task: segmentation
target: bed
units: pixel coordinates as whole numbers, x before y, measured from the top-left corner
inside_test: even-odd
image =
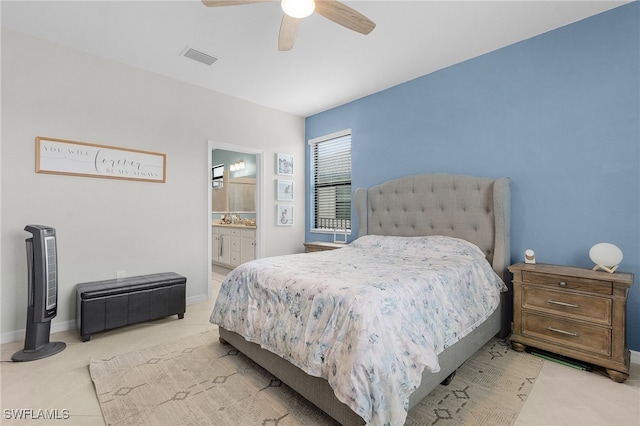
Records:
[[[211,322],[219,325],[220,340],[234,346],[343,425],[378,424],[403,424],[407,412],[439,384],[453,375],[459,366],[495,335],[506,336],[511,330],[511,296],[506,277],[509,260],[510,192],[509,179],[443,174],[425,174],[399,178],[368,188],[358,188],[353,194],[358,223],[358,239],[338,250],[260,259],[242,265],[226,276],[211,316]],[[454,303],[438,296],[442,290],[429,280],[446,281],[448,288],[455,288]],[[461,318],[430,312],[460,310]],[[457,274],[463,284],[455,284],[445,272]],[[388,315],[394,312],[402,313],[398,325]],[[463,266],[473,268],[473,272],[452,270]],[[473,297],[461,292],[472,288]],[[479,290],[471,282],[484,285]],[[394,349],[380,352],[380,347]],[[305,279],[303,287],[295,287]],[[470,300],[467,306],[461,300]]]

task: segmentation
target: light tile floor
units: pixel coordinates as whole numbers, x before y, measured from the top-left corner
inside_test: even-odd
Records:
[[[63,341],[68,345],[64,351],[54,356],[33,362],[13,363],[9,361],[13,353],[22,349],[23,342],[14,342],[1,345],[0,384],[0,425],[44,425],[55,424],[92,426],[104,424],[88,369],[90,357],[104,358],[212,329],[213,325],[207,322],[214,302],[210,301],[188,306],[184,319],[178,320],[176,316],[101,333],[92,336],[90,341],[83,343],[75,330],[52,334],[50,341]],[[630,377],[624,384],[618,384],[599,374],[584,372],[545,360],[541,373],[516,422],[518,426],[535,425],[623,425],[640,426],[640,365],[633,363]],[[58,410],[59,416],[64,418],[67,409],[70,415],[69,419],[49,420],[36,419],[28,420],[17,420],[12,418],[12,409],[39,409]],[[224,270],[215,269],[213,282],[215,295],[224,276]]]

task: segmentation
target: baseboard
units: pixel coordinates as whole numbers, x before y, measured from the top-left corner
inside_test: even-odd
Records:
[[[190,305],[208,301],[208,295],[206,294],[202,294],[200,295],[188,297],[186,299],[186,305]]]
[[[630,359],[631,363],[640,364],[640,352],[631,350],[630,353]]]
[[[23,340],[25,337],[26,329],[11,331],[0,334],[0,344]],[[64,331],[72,330],[77,328],[76,319],[59,322],[53,321],[51,324],[51,334]],[[190,305],[207,301],[208,299],[207,293],[206,294],[187,297],[185,301],[186,305]]]

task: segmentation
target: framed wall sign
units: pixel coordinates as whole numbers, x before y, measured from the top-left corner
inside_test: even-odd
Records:
[[[292,205],[277,205],[277,215],[276,220],[278,226],[292,226],[294,222],[294,209]]]
[[[287,154],[278,153],[276,155],[277,175],[284,175],[293,176],[294,172],[294,168],[293,155]]]
[[[277,179],[277,201],[293,201],[293,181]]]
[[[166,183],[166,154],[80,142],[42,137],[36,137],[36,173],[60,174],[90,177],[144,181]]]

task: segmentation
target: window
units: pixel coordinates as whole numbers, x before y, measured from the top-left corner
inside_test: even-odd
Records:
[[[313,177],[312,187],[313,199],[313,228],[317,231],[351,231],[351,129],[337,133],[314,139],[309,142],[311,146],[311,166]]]

